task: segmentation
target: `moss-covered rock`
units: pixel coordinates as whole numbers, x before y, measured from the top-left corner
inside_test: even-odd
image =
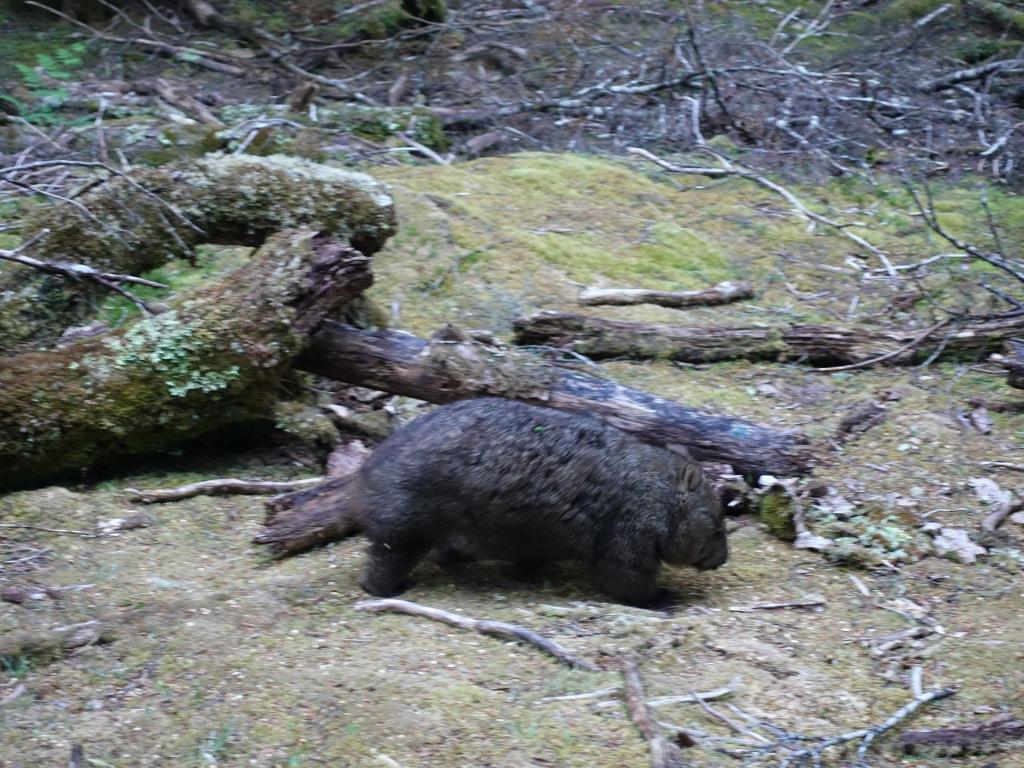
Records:
[[[261,157],[241,156],[210,156],[166,167],[138,170],[131,180],[116,176],[79,199],[90,215],[69,207],[42,206],[27,216],[23,230],[27,236],[45,229],[50,232],[31,252],[36,258],[86,264],[112,273],[138,274],[177,258],[189,258],[195,245],[205,242],[258,245],[275,231],[304,225],[347,240],[366,255],[378,250],[395,229],[392,199],[381,184],[368,175],[282,156]],[[0,272],[0,355],[50,343],[66,328],[87,318],[106,290],[93,283],[72,284],[64,277],[46,275],[18,265],[5,265]]]

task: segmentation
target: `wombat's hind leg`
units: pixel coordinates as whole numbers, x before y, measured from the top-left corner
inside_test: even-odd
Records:
[[[546,563],[542,560],[532,559],[522,559],[513,561],[510,574],[514,580],[527,583],[535,583],[541,580]]]
[[[381,597],[391,597],[404,592],[410,585],[407,577],[416,564],[427,554],[428,546],[408,546],[386,545],[381,542],[374,542],[369,549],[369,558],[359,582],[361,587],[368,593]]]

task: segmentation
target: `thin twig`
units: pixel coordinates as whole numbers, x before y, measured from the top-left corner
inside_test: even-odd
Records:
[[[128,488],[124,490],[130,496],[132,501],[149,504],[181,500],[201,495],[272,495],[294,491],[311,485],[315,485],[324,481],[323,476],[289,481],[259,481],[230,478],[207,480],[164,489],[142,489]]]
[[[0,523],[0,528],[7,529],[20,529],[31,530],[50,533],[78,535],[88,538],[99,538],[105,534],[100,533],[70,529],[56,528],[51,528],[27,524],[5,523]]]
[[[653,162],[669,172],[678,173],[703,175],[714,178],[734,176],[750,180],[784,198],[798,215],[813,224],[819,224],[832,228],[844,237],[876,256],[882,263],[890,277],[897,278],[898,274],[887,253],[860,236],[850,231],[849,226],[830,219],[812,210],[790,191],[750,168],[729,159],[707,146],[702,146],[698,150],[713,155],[719,162],[721,167],[679,166],[664,160],[643,148],[635,147],[627,147],[627,153],[638,155]]]

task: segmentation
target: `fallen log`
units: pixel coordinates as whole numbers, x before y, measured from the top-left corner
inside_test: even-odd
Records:
[[[807,439],[798,432],[770,428],[676,403],[596,377],[547,363],[531,353],[475,342],[449,326],[429,341],[398,331],[366,331],[328,319],[312,337],[310,345],[295,361],[296,368],[340,381],[438,403],[479,396],[501,396],[573,411],[594,413],[614,425],[654,444],[684,444],[697,459],[724,462],[745,473],[786,475],[803,474],[811,469],[813,458]],[[358,526],[342,514],[351,502],[351,487],[348,477],[328,480],[317,486],[277,497],[268,502],[264,529],[254,538],[255,543],[267,545],[275,555],[291,555],[359,533]]]
[[[97,338],[86,339],[52,352],[32,352],[0,359],[0,488],[24,486],[66,470],[81,470],[118,456],[151,452],[232,423],[269,418],[275,406],[279,381],[324,314],[370,285],[369,259],[353,248],[306,230],[290,230],[273,235],[248,263],[220,279],[183,296],[164,313],[141,320],[120,331]]]
[[[1024,332],[1024,316],[958,324],[939,324],[929,329],[879,329],[860,326],[793,325],[783,326],[709,327],[679,327],[612,320],[572,313],[544,312],[514,322],[516,341],[521,344],[554,346],[568,349],[594,359],[665,359],[691,363],[709,363],[730,360],[798,360],[818,365],[910,364],[932,356],[978,359],[1000,347],[1006,339]]]
[[[1007,384],[1011,387],[1024,390],[1024,339],[1008,339],[1005,344],[1003,354],[993,355],[992,360],[1003,366],[1008,372]]]
[[[347,241],[367,256],[377,251],[396,228],[392,201],[382,185],[369,176],[283,156],[260,157],[241,155],[207,157],[157,168],[137,169],[128,175],[97,163],[81,164],[103,175],[95,188],[77,197],[77,207],[48,205],[29,213],[21,227],[26,239],[40,235],[25,254],[41,261],[92,267],[106,273],[137,275],[178,258],[194,258],[194,246],[205,243],[260,246],[272,232],[304,226]],[[76,281],[7,262],[0,271],[0,355],[26,351],[50,344],[68,327],[89,319],[109,288],[94,281]],[[28,172],[38,164],[27,163],[17,167]]]
[[[704,290],[674,292],[642,289],[612,288],[587,288],[578,295],[578,303],[585,305],[626,305],[651,304],[674,308],[718,305],[753,298],[754,290],[750,284],[743,282],[736,283],[725,281]]]
[[[800,432],[765,427],[743,420],[677,403],[597,377],[549,363],[526,351],[491,346],[465,339],[453,341],[442,338],[429,341],[408,334],[390,331],[367,332],[335,321],[325,321],[295,362],[297,368],[340,381],[438,403],[483,396],[500,396],[572,411],[595,413],[615,426],[652,443],[685,445],[698,460],[728,463],[742,473],[788,475],[806,474],[814,462],[807,440]]]

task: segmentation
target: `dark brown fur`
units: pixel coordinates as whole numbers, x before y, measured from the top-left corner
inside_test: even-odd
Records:
[[[608,594],[626,603],[649,604],[656,600],[659,562],[709,569],[723,564],[728,554],[721,505],[697,464],[682,455],[644,443],[596,418],[507,400],[487,398],[463,401],[437,408],[399,430],[380,444],[359,472],[353,493],[359,521],[371,543],[370,558],[360,583],[371,594],[387,596],[405,591],[408,573],[432,549],[446,559],[497,559],[525,564],[571,559],[586,562]]]

